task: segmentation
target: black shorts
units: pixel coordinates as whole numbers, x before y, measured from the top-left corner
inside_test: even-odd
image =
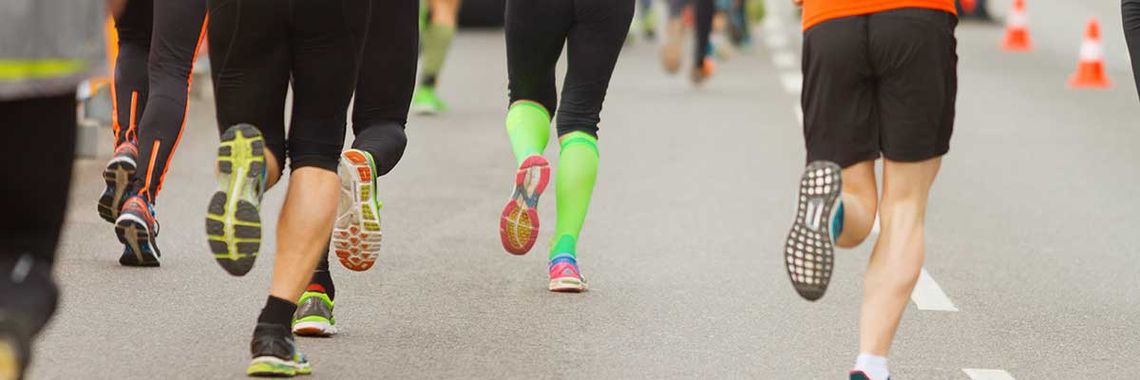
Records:
[[[804,85],[801,99],[804,113],[804,131],[808,161],[827,160],[846,167],[883,156],[892,161],[917,162],[947,154],[953,127],[957,88],[956,17],[946,12],[926,9],[908,8],[829,20],[815,25],[804,32],[803,59]]]

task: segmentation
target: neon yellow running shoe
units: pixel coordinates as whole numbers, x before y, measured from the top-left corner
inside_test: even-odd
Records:
[[[230,128],[223,134],[216,159],[218,187],[208,206],[206,229],[209,246],[217,262],[231,275],[242,276],[251,269],[258,255],[261,239],[260,202],[265,189],[266,168],[265,141],[256,127],[248,124],[239,124]]]
[[[433,115],[447,111],[447,105],[436,94],[434,87],[426,86],[419,86],[416,90],[413,98],[411,107],[414,113],[424,115]]]
[[[296,336],[327,337],[337,333],[335,317],[333,316],[334,302],[323,292],[308,290],[302,294],[298,303],[298,307],[292,325],[292,331]]]

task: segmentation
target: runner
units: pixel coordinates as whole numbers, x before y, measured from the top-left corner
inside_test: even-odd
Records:
[[[953,0],[805,0],[803,4],[804,130],[808,163],[800,183],[797,214],[786,242],[784,266],[797,292],[809,301],[821,298],[829,283],[833,266],[833,245],[851,249],[868,237],[877,213],[881,216],[881,230],[865,274],[858,357],[850,379],[888,380],[889,376],[886,356],[922,266],[924,254],[924,220],[929,192],[940,166],[942,156],[948,152],[953,123],[957,80],[956,74],[955,5]],[[878,199],[874,163],[881,155],[884,159],[882,200]]]
[[[217,157],[218,189],[209,203],[206,222],[209,245],[219,263],[229,273],[239,276],[249,272],[258,254],[262,235],[259,211],[262,194],[279,180],[287,157],[291,172],[287,194],[278,222],[276,251],[270,294],[254,329],[251,347],[253,359],[246,373],[252,376],[289,376],[311,373],[310,364],[296,348],[290,327],[300,297],[328,243],[340,197],[337,171],[345,130],[347,108],[355,86],[371,9],[371,0],[304,1],[300,0],[209,0],[209,39],[218,123],[222,138]],[[286,92],[292,83],[293,105],[288,138],[284,122]]]
[[[695,84],[701,84],[711,76],[715,70],[713,62],[709,59],[711,34],[716,7],[715,0],[669,0],[669,17],[666,24],[665,39],[661,52],[662,64],[667,73],[673,74],[680,70],[683,47],[683,38],[685,30],[685,8],[691,4],[693,8],[693,20],[696,27],[694,50],[693,54],[694,60],[690,78]]]
[[[350,270],[365,271],[373,266],[380,248],[380,211],[382,203],[377,200],[377,179],[391,171],[402,157],[407,141],[404,129],[415,82],[418,41],[417,15],[419,4],[415,1],[385,1],[373,3],[371,20],[353,106],[353,130],[356,137],[350,150],[343,153],[340,165],[341,183],[341,200],[332,236],[332,245],[341,263]],[[328,249],[325,253],[300,299],[293,323],[293,333],[304,336],[328,336],[336,333],[336,322],[333,313],[336,291],[329,269]]]
[[[550,291],[559,292],[582,292],[588,288],[578,271],[576,245],[588,208],[596,177],[598,159],[597,140],[599,116],[610,79],[627,33],[634,10],[634,0],[507,0],[506,33],[509,77],[510,105],[506,120],[506,127],[518,166],[513,194],[501,214],[500,225],[501,239],[505,249],[512,254],[523,255],[532,248],[538,236],[539,220],[536,212],[538,198],[550,181],[549,162],[542,156],[547,144],[550,125],[557,106],[555,67],[565,43],[568,51],[568,66],[557,127],[561,146],[557,182],[557,222],[549,256]]]
[[[12,215],[0,221],[0,379],[20,379],[31,359],[33,341],[56,310],[59,291],[52,274],[58,244],[65,217],[77,136],[76,86],[105,66],[103,26],[107,16],[104,3],[99,1],[6,0],[0,4],[0,118],[7,138],[0,139],[0,149],[8,155],[5,169],[0,175],[0,206]]]
[[[160,253],[155,240],[158,230],[154,207],[167,170],[184,128],[192,67],[206,30],[206,0],[130,0],[116,24],[119,34],[120,54],[118,58],[113,98],[116,139],[115,154],[103,173],[108,186],[100,198],[98,209],[102,216],[115,223],[117,236],[125,247],[119,261],[124,266],[158,266]],[[122,131],[124,121],[128,127]]]
[[[412,109],[418,114],[435,114],[447,111],[447,105],[436,93],[438,79],[443,67],[455,33],[461,0],[426,0],[427,7],[423,8],[422,53],[422,72],[419,85],[415,92]]]

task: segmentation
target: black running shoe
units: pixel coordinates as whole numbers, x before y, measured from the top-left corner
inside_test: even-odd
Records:
[[[103,219],[111,223],[115,223],[118,217],[123,203],[129,195],[129,186],[137,168],[138,149],[133,142],[124,142],[117,147],[112,158],[108,163],[103,174],[106,186],[98,201],[97,209]]]
[[[120,264],[126,266],[155,267],[159,266],[159,259],[161,255],[155,240],[158,233],[158,224],[155,218],[152,206],[142,197],[137,195],[129,198],[124,205],[116,222],[116,233],[119,239],[125,246],[123,254],[119,260]]]
[[[266,170],[265,141],[256,127],[248,124],[239,124],[228,129],[222,136],[216,162],[218,187],[208,206],[206,229],[209,246],[217,262],[231,275],[242,276],[251,270],[259,251],[261,239],[260,202],[265,189]]]
[[[849,380],[873,380],[864,373],[865,372],[859,371],[854,371],[854,370],[850,372],[850,376]],[[890,380],[889,376],[888,378],[884,380]]]
[[[311,367],[304,355],[297,350],[292,333],[289,327],[272,324],[259,323],[255,329],[251,345],[252,360],[247,370],[247,375],[258,377],[292,377],[298,375],[306,375],[311,373]]]
[[[797,212],[794,223],[790,230],[786,241],[784,266],[797,293],[805,299],[813,301],[823,297],[829,283],[833,268],[834,238],[832,221],[836,219],[836,213],[840,210],[839,203],[842,190],[841,168],[835,163],[824,161],[814,161],[807,166],[802,176],[797,201]]]

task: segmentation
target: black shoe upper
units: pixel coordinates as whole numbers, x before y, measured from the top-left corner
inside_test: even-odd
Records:
[[[293,360],[296,349],[291,329],[287,326],[267,323],[259,323],[254,331],[251,346],[251,351],[252,357],[273,356],[285,360]]]

